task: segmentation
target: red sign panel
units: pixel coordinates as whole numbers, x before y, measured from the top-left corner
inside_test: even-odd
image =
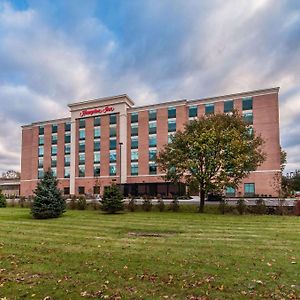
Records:
[[[93,114],[98,114],[112,112],[114,111],[114,108],[109,106],[107,106],[103,108],[98,108],[87,110],[82,110],[80,113],[80,117],[91,116],[95,115]]]

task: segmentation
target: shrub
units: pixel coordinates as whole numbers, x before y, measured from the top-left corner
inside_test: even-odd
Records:
[[[241,200],[240,198],[237,202],[237,204],[236,208],[239,214],[241,215],[245,214],[245,213],[247,209],[247,205],[245,204],[245,200],[241,198]]]
[[[19,200],[19,204],[21,208],[24,208],[26,204],[26,198],[23,196],[21,196]]]
[[[101,210],[102,210],[108,213],[116,213],[116,212],[124,210],[123,196],[120,191],[118,187],[113,183],[110,187],[106,187],[104,191],[103,198],[101,202]]]
[[[296,216],[300,216],[300,200],[296,200],[298,201],[295,201],[294,208],[294,213]]]
[[[254,213],[257,214],[266,214],[267,210],[265,203],[266,202],[262,199],[258,199],[257,201],[256,199],[256,203],[254,207]]]
[[[174,212],[178,212],[179,210],[179,202],[177,198],[174,198],[172,202],[170,204],[170,210],[172,210]]]
[[[70,208],[68,209],[75,210],[77,207],[77,199],[76,195],[73,195],[71,198],[71,199],[68,206]]]
[[[81,210],[85,210],[87,206],[87,204],[85,196],[81,195],[78,200],[77,205],[78,209]]]
[[[220,199],[219,206],[220,207],[218,207],[221,214],[226,214],[224,213],[228,212],[229,209],[227,200],[225,200],[224,197],[221,201]]]
[[[39,182],[35,190],[35,195],[32,206],[31,210],[31,214],[32,214],[34,218],[39,219],[56,218],[62,215],[65,211],[66,205],[61,192],[57,187],[58,180],[54,177],[50,168],[45,174],[43,179]]]
[[[147,212],[151,211],[152,207],[152,201],[147,197],[149,196],[145,195],[143,197],[142,209]]]
[[[157,202],[157,206],[160,212],[163,212],[165,209],[165,205],[163,200],[161,199],[160,198]]]
[[[91,201],[90,205],[93,210],[98,210],[99,209],[99,205],[98,202],[100,202],[95,199],[91,199],[93,200]]]
[[[136,206],[136,201],[134,197],[135,196],[129,195],[130,197],[130,199],[128,203],[127,208],[129,211],[133,212],[135,211],[137,207]]]
[[[276,206],[275,213],[278,215],[287,215],[288,213],[288,208],[285,206],[286,202],[284,199],[279,199],[278,202],[278,206]]]
[[[7,206],[7,202],[5,197],[4,194],[3,195],[1,188],[0,191],[0,208],[3,208]]]

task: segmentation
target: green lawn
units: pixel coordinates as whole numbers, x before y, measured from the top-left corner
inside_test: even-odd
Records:
[[[86,299],[90,298],[109,299],[300,299],[300,217],[262,216],[249,215],[245,216],[188,213],[158,212],[139,212],[114,215],[105,215],[97,211],[68,211],[62,218],[47,220],[32,220],[28,209],[12,208],[0,209],[0,299],[44,299],[47,295],[54,299]]]

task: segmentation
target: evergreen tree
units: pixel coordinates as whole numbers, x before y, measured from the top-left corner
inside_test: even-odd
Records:
[[[1,188],[0,191],[0,208],[6,207],[7,204],[5,196],[2,192]]]
[[[49,169],[45,174],[43,179],[39,182],[35,190],[34,194],[35,194],[32,207],[31,212],[34,218],[39,219],[56,218],[60,216],[65,212],[66,206],[65,200],[63,199],[61,191],[58,189],[57,185],[58,181],[53,175],[51,170]]]
[[[102,210],[109,213],[116,213],[116,212],[124,210],[123,196],[116,184],[112,184],[110,187],[106,187],[104,191],[103,197],[101,203],[101,210]]]

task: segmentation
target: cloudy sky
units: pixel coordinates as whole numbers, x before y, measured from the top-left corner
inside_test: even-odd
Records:
[[[192,99],[263,88],[280,86],[281,144],[288,153],[288,171],[300,167],[300,0],[152,0],[77,0],[24,0],[6,1],[0,0],[0,165],[0,171],[11,169],[20,170],[21,125],[35,121],[68,116],[66,104],[79,100],[127,93],[138,105],[182,98]]]

